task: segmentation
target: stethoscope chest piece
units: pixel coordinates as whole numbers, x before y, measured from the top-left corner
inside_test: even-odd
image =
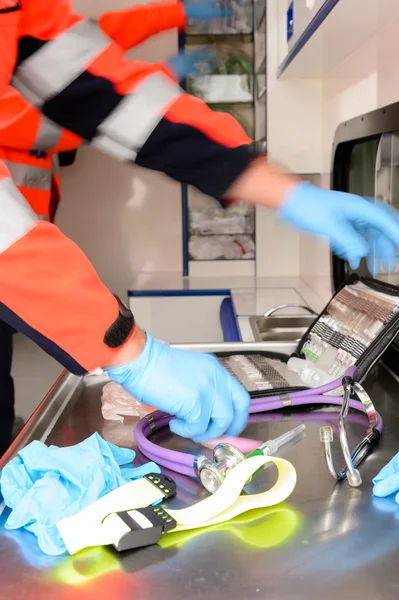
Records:
[[[237,447],[227,443],[221,443],[216,445],[213,451],[213,458],[214,462],[212,462],[206,457],[202,455],[198,457],[195,462],[195,469],[205,489],[211,493],[215,493],[220,487],[230,470],[246,459],[244,455]]]

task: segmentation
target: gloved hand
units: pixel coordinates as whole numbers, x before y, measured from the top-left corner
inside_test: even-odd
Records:
[[[107,369],[110,378],[120,384],[140,401],[177,417],[170,421],[170,429],[178,435],[200,441],[216,438],[226,433],[233,436],[238,435],[246,426],[249,409],[249,395],[244,389],[219,363],[215,357],[205,354],[174,349],[165,344],[155,341],[151,335],[147,333],[147,340],[143,351],[137,359],[128,364]]]
[[[399,452],[379,473],[373,480],[374,485],[373,494],[378,497],[385,497],[393,494],[399,491]],[[396,501],[399,505],[399,492],[395,498]]]
[[[180,81],[189,76],[194,76],[200,72],[201,68],[203,69],[204,63],[208,65],[212,64],[212,54],[208,51],[202,50],[184,54],[180,53],[172,57],[166,61],[165,65],[172,73],[176,80]]]
[[[396,249],[399,245],[399,230],[398,213],[392,209],[380,203],[375,204],[359,196],[341,192],[323,190],[306,182],[294,186],[289,190],[279,208],[277,215],[280,219],[289,222],[302,231],[328,237],[333,252],[341,258],[348,261],[353,269],[358,269],[361,258],[368,257],[368,267],[373,274],[379,271],[382,265],[388,270],[394,270],[396,262]]]
[[[373,227],[366,227],[365,229],[370,248],[370,252],[367,258],[367,262],[368,268],[371,274],[376,275],[381,272],[382,267],[388,272],[393,272],[396,267],[397,255],[396,244],[394,245],[386,236],[382,236],[379,230]],[[377,206],[390,218],[396,221],[398,220],[398,212],[390,206],[383,202],[377,202]]]
[[[218,18],[222,18],[232,16],[232,10],[226,9],[224,7],[218,6],[218,2],[214,0],[201,0],[201,2],[184,2],[185,13],[188,20],[205,20]]]

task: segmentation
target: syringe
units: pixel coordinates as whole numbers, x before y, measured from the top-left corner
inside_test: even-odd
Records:
[[[269,440],[260,445],[259,447],[247,455],[247,459],[248,458],[261,455],[272,456],[276,455],[279,448],[284,445],[291,441],[300,435],[306,428],[306,424],[302,424],[285,433],[273,440]]]

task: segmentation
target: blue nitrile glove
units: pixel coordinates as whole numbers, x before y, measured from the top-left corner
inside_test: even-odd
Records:
[[[59,520],[76,514],[93,502],[131,480],[152,472],[161,472],[156,463],[148,463],[134,470],[130,464],[135,457],[134,450],[120,448],[104,440],[96,433],[76,446],[61,448],[48,446],[36,440],[20,451],[18,456],[11,460],[3,469],[0,481],[1,491],[5,504],[12,510],[5,524],[6,529],[24,528],[37,536],[40,549],[47,554],[54,555],[61,554],[67,550],[55,525]],[[129,465],[124,472],[119,465]]]
[[[348,261],[353,269],[358,269],[362,257],[368,257],[368,265],[372,272],[378,271],[382,265],[392,271],[396,263],[396,249],[399,245],[399,230],[398,213],[392,209],[388,209],[379,203],[375,204],[359,196],[342,192],[330,191],[322,189],[306,182],[294,185],[289,189],[278,210],[277,216],[281,219],[290,223],[300,230],[328,238],[333,253],[343,259]]]
[[[225,7],[218,6],[218,2],[210,0],[201,0],[201,2],[184,2],[184,7],[186,16],[188,20],[205,20],[219,18],[223,18],[228,17],[233,15],[232,10],[223,8]]]
[[[379,473],[373,480],[374,485],[373,494],[378,497],[385,497],[397,493],[395,500],[399,504],[399,480],[399,452]]]
[[[383,267],[388,272],[392,272],[396,269],[397,255],[396,245],[395,245],[385,236],[381,236],[380,231],[372,227],[366,227],[366,233],[367,239],[370,246],[371,250],[367,258],[367,263],[369,271],[374,275],[376,275],[381,272]],[[398,221],[399,213],[390,206],[383,202],[378,201],[377,204],[381,210],[385,212],[387,216],[396,221]]]
[[[155,341],[151,335],[147,333],[146,345],[141,355],[129,364],[107,369],[110,378],[117,382],[141,402],[153,406],[178,418],[170,420],[170,429],[178,435],[200,441],[217,438],[225,433],[236,436],[246,427],[249,409],[249,395],[244,389],[220,364],[215,357],[206,354],[174,349],[165,344]]]
[[[170,58],[165,64],[165,65],[173,74],[177,80],[181,81],[189,76],[193,77],[200,72],[205,62],[208,65],[212,63],[213,54],[208,51],[202,50],[184,54],[180,53]]]

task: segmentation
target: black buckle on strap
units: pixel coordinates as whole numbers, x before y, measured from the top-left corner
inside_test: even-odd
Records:
[[[152,506],[150,507],[116,513],[121,520],[129,527],[130,531],[124,534],[114,546],[119,553],[126,550],[142,548],[153,545],[159,542],[163,534],[175,528],[178,523],[160,506]]]
[[[170,499],[176,495],[176,483],[169,477],[165,475],[157,473],[151,473],[143,477],[158,488],[164,495],[164,500]]]

